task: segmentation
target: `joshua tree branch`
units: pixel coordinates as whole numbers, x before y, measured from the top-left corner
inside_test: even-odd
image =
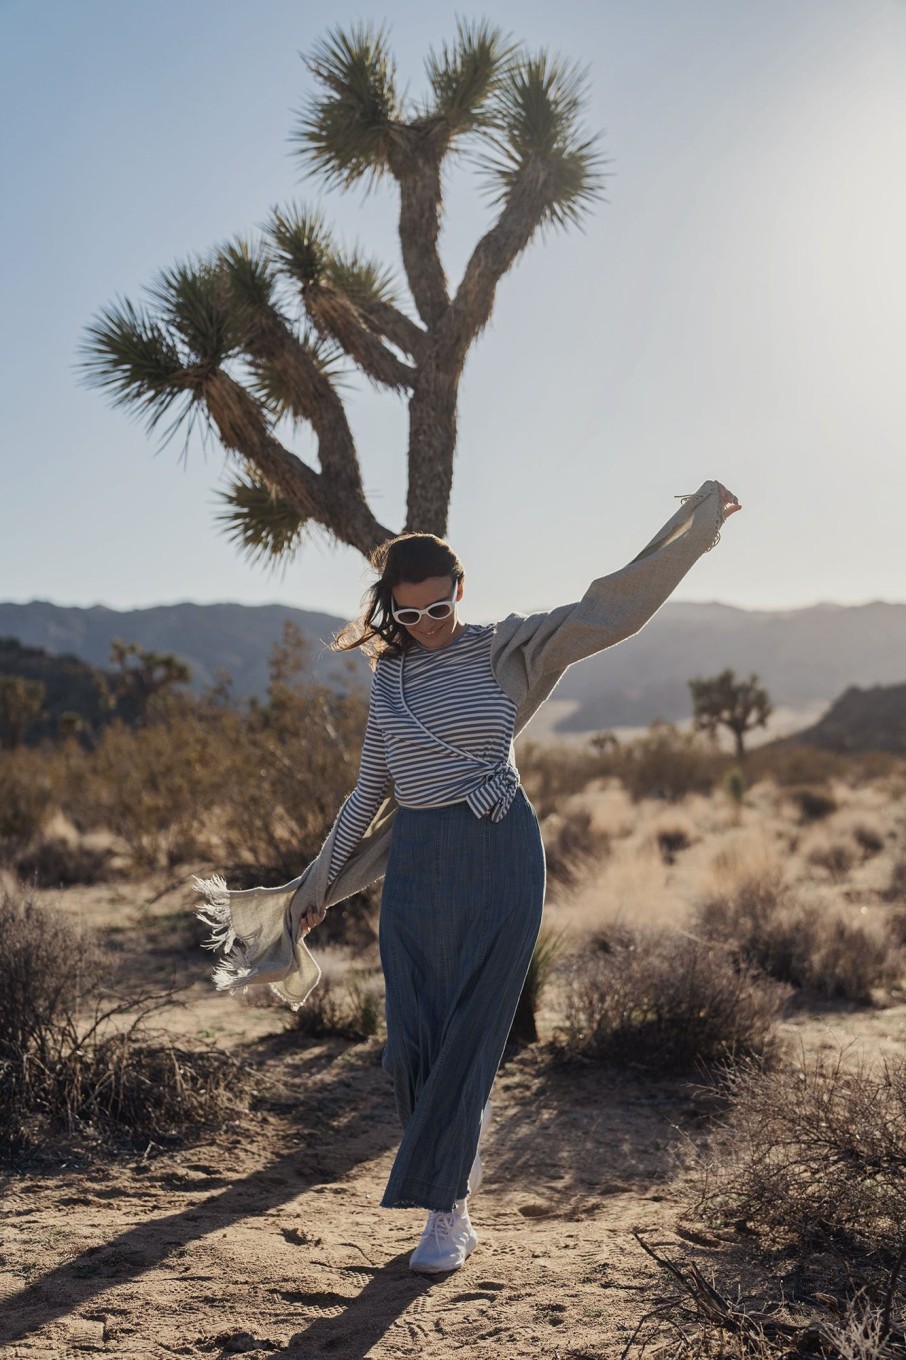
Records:
[[[393,533],[377,521],[365,502],[355,465],[356,486],[350,487],[348,479],[349,467],[318,473],[284,447],[270,432],[260,406],[244,388],[222,370],[216,370],[204,383],[203,396],[207,409],[225,447],[242,455],[279,494],[305,518],[318,522],[340,540],[366,554]]]
[[[448,309],[449,301],[446,281],[438,250],[442,195],[440,170],[445,146],[437,136],[441,126],[436,120],[396,125],[389,157],[390,170],[399,185],[400,197],[399,232],[403,262],[410,290],[420,317],[427,327],[435,325]]]
[[[321,334],[335,338],[344,350],[373,381],[396,390],[409,390],[414,384],[415,370],[397,357],[363,321],[364,314],[341,292],[328,284],[312,284],[304,290],[306,309],[312,321]]]
[[[421,327],[390,303],[377,300],[359,304],[359,310],[366,324],[376,333],[382,336],[397,348],[417,361],[424,345],[426,334]]]
[[[438,341],[462,362],[471,343],[490,318],[499,281],[526,247],[542,221],[546,204],[544,167],[539,161],[526,168],[509,193],[498,219],[477,244],[469,260],[454,299],[438,331]]]

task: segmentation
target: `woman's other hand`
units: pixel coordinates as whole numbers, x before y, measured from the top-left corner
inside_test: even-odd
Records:
[[[733,493],[721,483],[717,482],[720,492],[722,516],[724,520],[734,513],[742,508],[735,494]]]

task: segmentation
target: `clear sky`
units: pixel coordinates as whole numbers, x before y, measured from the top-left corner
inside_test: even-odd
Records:
[[[589,129],[601,132],[610,178],[584,229],[536,240],[501,286],[492,323],[471,354],[462,386],[459,441],[449,537],[466,564],[468,617],[480,620],[575,600],[589,580],[628,561],[703,478],[724,480],[745,505],[678,589],[676,598],[782,609],[820,601],[906,600],[906,78],[906,2],[898,0],[491,0],[464,15],[489,18],[526,42],[589,65]],[[392,192],[324,194],[293,155],[289,135],[311,82],[300,56],[331,25],[367,18],[388,22],[403,81],[418,95],[426,49],[455,35],[448,7],[391,0],[382,8],[279,0],[0,0],[0,295],[5,325],[0,387],[0,599],[125,608],[180,601],[277,602],[351,615],[370,576],[357,553],[312,542],[281,574],[247,564],[216,526],[217,490],[229,480],[222,451],[193,442],[183,463],[178,440],[160,452],[142,429],[77,380],[76,351],[86,323],[118,295],[137,299],[158,270],[261,223],[275,203],[319,205],[339,234],[398,265]],[[379,519],[400,528],[404,495],[405,408],[396,398],[352,388],[349,399],[367,486]],[[442,251],[453,282],[490,215],[463,167],[452,174]],[[302,436],[295,451],[311,458],[314,446]]]

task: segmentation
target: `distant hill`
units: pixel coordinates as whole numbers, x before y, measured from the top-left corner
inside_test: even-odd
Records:
[[[796,734],[792,740],[843,754],[881,751],[906,757],[906,684],[890,686],[874,686],[864,689],[852,685],[835,701],[818,723]]]
[[[618,726],[643,725],[658,717],[675,722],[691,714],[687,680],[693,676],[713,674],[729,665],[739,675],[758,674],[776,706],[803,711],[832,700],[850,685],[895,684],[906,680],[906,604],[871,603],[861,606],[822,605],[789,611],[752,611],[719,604],[668,603],[638,635],[572,668],[555,691],[558,698],[573,700],[573,710],[558,726],[561,731],[589,731]]]
[[[568,733],[647,725],[654,717],[677,722],[691,715],[687,679],[731,666],[741,675],[757,672],[777,708],[818,711],[851,686],[893,685],[906,682],[906,604],[822,605],[790,611],[754,611],[713,603],[667,603],[638,635],[570,669],[554,693],[565,712],[556,729]],[[325,645],[344,619],[282,605],[182,604],[129,611],[66,607],[38,601],[26,604],[0,604],[0,635],[55,653],[69,653],[94,666],[107,667],[111,642],[116,636],[157,651],[174,652],[190,665],[196,689],[214,682],[219,671],[233,675],[235,696],[264,695],[268,658],[286,620],[291,620],[313,644],[312,674],[327,683],[369,680],[364,658],[331,653]]]
[[[215,682],[219,672],[233,676],[235,697],[264,696],[268,681],[268,661],[286,620],[291,620],[312,644],[312,677],[327,683],[347,681],[352,674],[363,684],[368,676],[367,664],[358,654],[351,658],[328,650],[326,643],[345,620],[330,615],[282,606],[245,606],[231,603],[202,605],[188,603],[125,611],[96,606],[90,608],[62,607],[42,600],[24,604],[0,603],[0,638],[8,637],[55,654],[69,653],[96,667],[109,668],[111,642],[116,638],[140,644],[144,649],[175,653],[192,669],[191,689],[200,690]]]

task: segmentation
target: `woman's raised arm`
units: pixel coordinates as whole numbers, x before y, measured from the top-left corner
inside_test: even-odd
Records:
[[[544,678],[561,673],[571,664],[636,634],[663,604],[698,558],[718,542],[720,528],[729,514],[741,507],[735,497],[719,481],[706,480],[695,494],[690,495],[628,565],[591,583],[581,600],[546,612],[523,617],[512,615],[498,625],[498,633],[492,653],[492,664],[500,684],[519,701]]]

